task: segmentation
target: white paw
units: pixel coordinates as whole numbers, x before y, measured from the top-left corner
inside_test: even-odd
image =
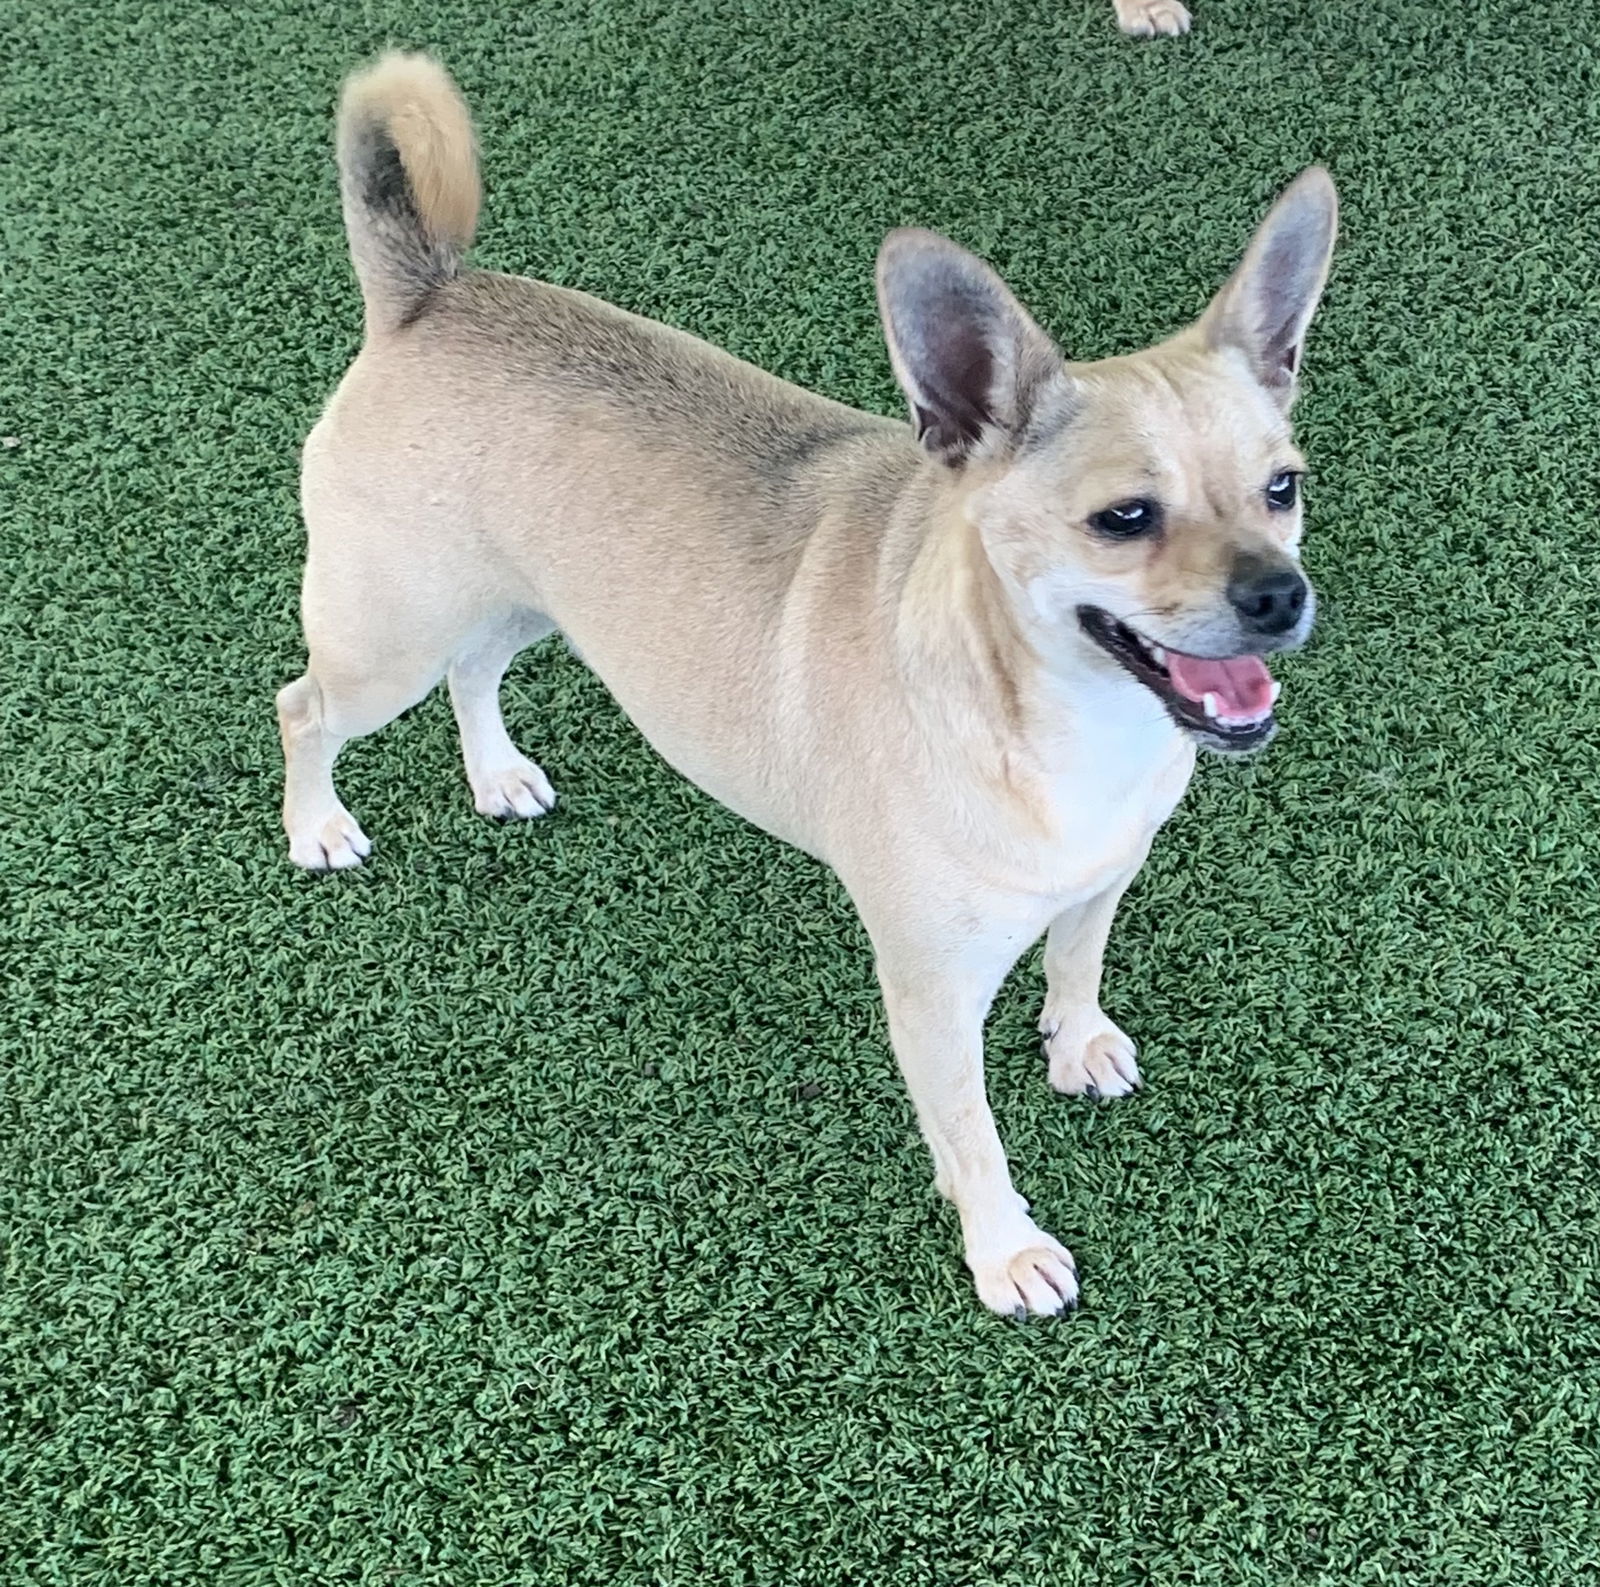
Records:
[[[328,817],[290,832],[290,859],[297,865],[312,871],[344,870],[357,866],[369,855],[372,845],[353,818],[341,805]]]
[[[988,1309],[1002,1315],[1019,1318],[1027,1315],[1054,1316],[1077,1309],[1078,1289],[1074,1260],[1065,1248],[1025,1218],[1026,1233],[1005,1242],[985,1242],[980,1249],[968,1248],[967,1259],[980,1300]]]
[[[548,813],[556,805],[556,794],[542,770],[529,760],[520,757],[510,764],[474,774],[471,778],[475,807],[479,813],[498,819],[532,819]]]
[[[1069,1095],[1082,1095],[1094,1100],[1126,1096],[1141,1086],[1134,1041],[1095,1009],[1087,1017],[1041,1024],[1042,1049],[1048,1063],[1048,1082],[1057,1092]]]
[[[1191,26],[1191,16],[1188,10],[1176,0],[1114,0],[1118,23],[1124,33],[1135,37],[1174,36],[1187,33]]]

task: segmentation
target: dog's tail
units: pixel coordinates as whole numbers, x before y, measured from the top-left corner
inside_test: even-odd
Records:
[[[344,215],[353,261],[366,303],[368,334],[398,330],[416,319],[438,287],[455,277],[474,233],[480,201],[477,155],[471,117],[455,84],[440,65],[426,56],[393,52],[351,77],[344,88],[338,113],[337,150]]]

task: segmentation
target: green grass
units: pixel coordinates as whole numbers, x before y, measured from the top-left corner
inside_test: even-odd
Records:
[[[9,1584],[983,1584],[1572,1583],[1600,1569],[1600,1083],[1595,1064],[1600,677],[1595,477],[1600,62],[1592,12],[1576,0],[1201,0],[1191,39],[1141,47],[1116,37],[1105,0],[967,4],[647,0],[48,7],[18,0],[4,16],[4,287],[0,302],[3,666],[0,1581]],[[327,153],[332,94],[347,68],[386,41],[438,48],[479,112],[490,196],[479,259],[601,292],[848,401],[899,411],[871,306],[870,260],[887,226],[934,224],[989,254],[1072,352],[1088,357],[1150,340],[1200,309],[1277,187],[1313,158],[1332,166],[1347,220],[1300,417],[1314,472],[1309,559],[1326,603],[1317,644],[1286,666],[1285,733],[1257,764],[1205,767],[1130,898],[1112,947],[1107,1006],[1143,1043],[1148,1090],[1100,1109],[1051,1097],[1035,1052],[1036,959],[1007,985],[991,1026],[992,1093],[1021,1187],[1080,1259],[1086,1306],[1070,1323],[1014,1327],[977,1308],[888,1054],[863,936],[832,879],[675,780],[572,658],[538,650],[513,672],[507,715],[565,797],[553,820],[501,830],[473,816],[441,700],[346,754],[342,786],[379,848],[364,873],[319,883],[290,870],[278,828],[273,689],[298,671],[296,447],[359,335]]]

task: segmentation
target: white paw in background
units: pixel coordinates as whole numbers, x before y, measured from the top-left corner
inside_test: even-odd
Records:
[[[1135,37],[1175,36],[1187,33],[1191,26],[1191,16],[1188,10],[1176,0],[1114,0],[1118,24],[1125,34]]]
[[[1048,1062],[1048,1080],[1053,1089],[1065,1095],[1082,1095],[1096,1100],[1126,1096],[1141,1086],[1135,1042],[1096,1009],[1081,1018],[1041,1023],[1042,1049]]]
[[[358,865],[369,855],[372,845],[352,816],[340,805],[331,814],[290,834],[290,859],[298,866],[316,872],[350,869]]]
[[[557,796],[542,770],[530,760],[521,757],[507,765],[480,772],[471,777],[475,807],[480,814],[499,819],[532,819],[548,813],[556,804]]]

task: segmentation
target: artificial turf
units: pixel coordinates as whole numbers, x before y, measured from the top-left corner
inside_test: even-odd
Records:
[[[1575,0],[1200,0],[1188,40],[1127,44],[1100,0],[945,5],[656,1],[13,5],[4,14],[4,291],[0,301],[4,974],[0,1229],[0,1582],[51,1584],[660,1584],[1573,1583],[1600,1569],[1595,1015],[1600,704],[1594,497],[1600,85],[1593,13]],[[1037,958],[1007,984],[991,1025],[991,1089],[1020,1186],[1081,1262],[1085,1308],[1065,1324],[1013,1326],[978,1309],[889,1056],[863,935],[833,880],[674,779],[567,653],[530,652],[509,680],[508,719],[564,795],[555,818],[501,829],[473,815],[442,700],[345,754],[342,788],[379,846],[364,872],[317,882],[285,862],[271,694],[298,670],[296,448],[359,336],[327,148],[340,76],[385,42],[437,48],[480,116],[489,199],[478,258],[602,293],[850,402],[899,412],[872,308],[871,257],[885,228],[915,220],[986,251],[1075,356],[1140,345],[1198,311],[1276,188],[1312,159],[1333,168],[1346,230],[1311,350],[1301,432],[1313,463],[1308,560],[1325,598],[1316,644],[1289,664],[1280,741],[1250,766],[1207,764],[1130,897],[1110,952],[1107,1007],[1142,1041],[1147,1090],[1116,1106],[1055,1099],[1036,1056]]]

